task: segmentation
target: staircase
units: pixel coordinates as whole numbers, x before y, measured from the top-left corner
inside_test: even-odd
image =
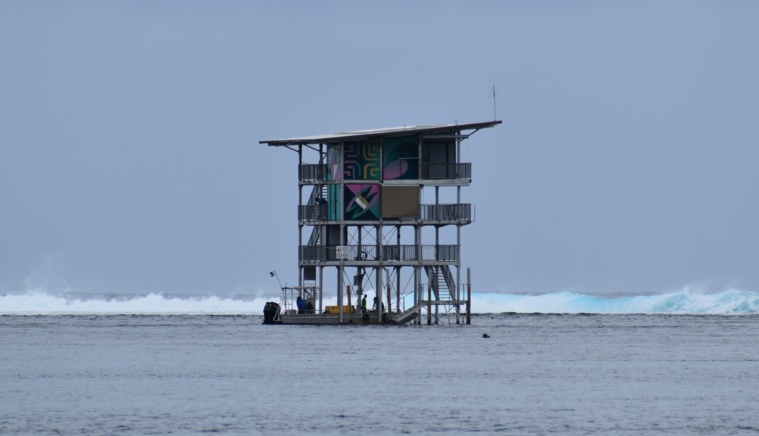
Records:
[[[419,310],[425,305],[419,304],[399,314],[392,314],[390,319],[392,323],[405,324],[411,321],[417,317]]]
[[[450,290],[455,288],[455,282],[449,266],[447,265],[440,265],[438,266],[429,266],[425,268],[435,300],[440,301],[453,301],[455,297]]]
[[[313,206],[317,205],[318,198],[327,199],[328,189],[327,185],[315,185],[308,201],[308,205]],[[315,246],[321,244],[321,232],[322,226],[316,225],[318,226],[313,226],[311,235],[308,242],[308,246]]]

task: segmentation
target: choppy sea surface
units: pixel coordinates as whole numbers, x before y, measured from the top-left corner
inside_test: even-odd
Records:
[[[755,434],[759,432],[759,316],[750,311],[758,295],[749,293],[739,307],[719,313],[682,313],[682,298],[668,306],[671,313],[593,313],[583,312],[474,314],[471,325],[344,326],[340,327],[262,325],[258,313],[230,314],[224,298],[193,300],[155,296],[136,304],[133,298],[47,301],[38,296],[36,312],[18,302],[22,296],[0,296],[0,434],[186,434],[199,433],[288,435],[301,433],[446,434],[475,433],[534,434]],[[537,297],[508,296],[536,306]],[[609,307],[627,300],[585,303]],[[162,306],[165,313],[152,313],[148,308]],[[572,297],[556,294],[551,302]]]

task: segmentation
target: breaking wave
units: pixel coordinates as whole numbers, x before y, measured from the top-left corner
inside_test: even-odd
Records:
[[[0,315],[17,315],[102,314],[144,314],[149,315],[200,314],[235,315],[260,314],[267,299],[221,296],[197,296],[165,295],[154,293],[142,295],[88,295],[84,294],[70,295],[50,295],[38,292],[19,294],[8,294],[0,296]]]
[[[638,314],[642,313],[665,314],[759,314],[759,292],[732,290],[715,293],[703,293],[684,290],[678,292],[650,295],[606,297],[587,295],[571,292],[566,292],[538,295],[522,295],[491,293],[473,294],[472,301],[473,313],[502,313],[506,312],[525,313],[581,313],[604,314]]]
[[[580,293],[566,292],[537,295],[525,295],[498,293],[472,293],[472,313],[568,313],[621,314],[641,313],[664,314],[729,314],[738,315],[759,313],[759,292],[732,290],[716,293],[702,293],[685,290],[678,292],[655,295],[638,295],[609,297],[586,295]],[[101,295],[83,294],[50,295],[42,292],[0,294],[0,315],[116,314],[175,315],[207,314],[212,315],[261,315],[265,302],[279,299],[247,296],[230,296],[164,295],[155,293],[139,295],[105,294]],[[323,301],[325,305],[336,304],[334,298]]]

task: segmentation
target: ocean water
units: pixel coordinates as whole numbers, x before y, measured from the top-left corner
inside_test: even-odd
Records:
[[[231,314],[247,300],[212,297],[203,298],[151,296],[89,299],[45,296],[0,295],[0,434],[186,434],[199,433],[288,435],[301,433],[446,434],[475,433],[532,434],[755,434],[759,432],[759,316],[750,311],[757,294],[743,294],[745,312],[703,299],[698,314],[683,313],[683,296],[664,297],[671,313],[592,313],[565,309],[565,314],[513,312],[473,315],[472,325],[344,326],[340,327],[262,325],[258,313]],[[513,300],[529,306],[558,304],[561,299],[579,302],[570,295],[507,296],[490,307]],[[588,305],[617,310],[624,300],[599,301],[581,295]],[[723,307],[723,314],[702,313],[707,305]]]

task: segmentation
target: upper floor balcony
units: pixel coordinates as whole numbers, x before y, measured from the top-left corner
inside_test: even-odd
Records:
[[[420,165],[420,180],[449,180],[460,181],[464,180],[468,181],[472,179],[471,163],[446,163],[442,164],[424,163]],[[301,164],[298,169],[299,173],[299,181],[302,183],[324,183],[328,181],[328,166],[325,164]]]

